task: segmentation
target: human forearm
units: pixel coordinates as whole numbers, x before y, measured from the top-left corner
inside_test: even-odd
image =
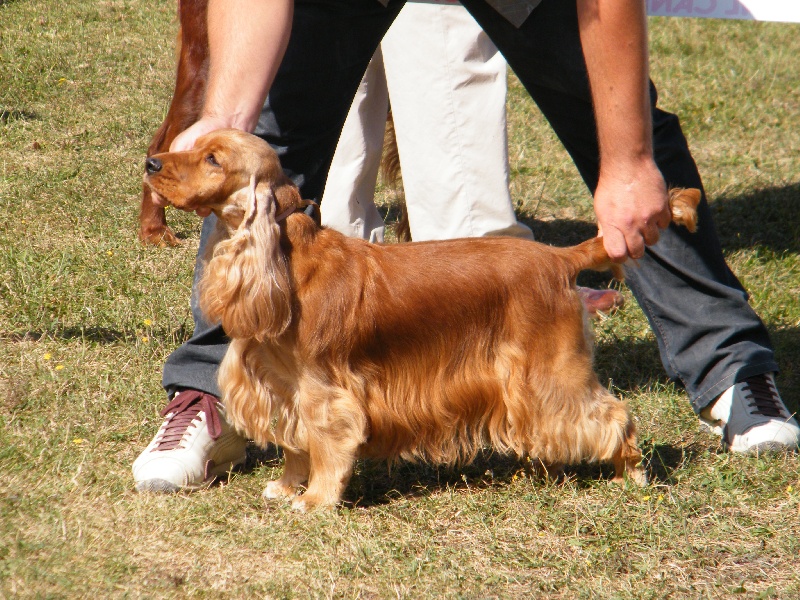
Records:
[[[600,153],[600,172],[594,199],[598,221],[608,254],[616,260],[642,257],[645,245],[656,243],[659,237],[659,229],[667,226],[670,220],[666,187],[653,158],[652,126],[648,87],[649,82],[646,20],[643,1],[639,0],[578,0],[578,13],[581,38],[593,100]]]
[[[230,127],[250,131],[255,128],[262,106],[282,60],[291,30],[294,0],[208,0],[208,28],[210,63],[204,103],[198,122],[175,138],[170,149],[175,152],[190,149],[198,137],[213,130]]]
[[[602,162],[634,161],[652,157],[652,130],[648,92],[648,53],[644,3],[640,0],[577,0],[581,38],[589,76],[597,123]]]
[[[293,4],[292,0],[252,0],[248,2],[228,0],[209,0],[208,11],[210,63],[209,70],[209,79],[202,116],[229,120],[231,126],[249,131],[255,127],[262,106],[282,59],[290,33]]]

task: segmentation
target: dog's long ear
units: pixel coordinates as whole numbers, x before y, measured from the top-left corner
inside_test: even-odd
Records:
[[[232,237],[219,243],[214,250],[212,258],[205,267],[199,286],[200,306],[209,321],[221,323],[230,338],[254,338],[260,341],[280,336],[288,327],[292,319],[289,269],[279,243],[280,231],[275,219],[276,202],[268,187],[257,189],[254,177],[251,181],[249,206],[240,226]]]

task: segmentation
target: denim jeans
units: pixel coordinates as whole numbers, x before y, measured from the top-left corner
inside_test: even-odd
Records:
[[[699,208],[699,228],[694,235],[671,225],[634,267],[625,269],[628,284],[652,326],[667,375],[683,383],[696,412],[738,380],[777,369],[766,328],[748,304],[746,292],[725,263],[705,195]],[[363,73],[381,38],[402,6],[402,1],[391,0],[386,9],[374,0],[296,0],[292,34],[286,54],[255,131],[275,148],[287,173],[298,184],[304,197],[319,199],[344,120]],[[544,0],[519,29],[514,27],[482,0],[462,0],[503,54],[566,148],[590,191],[596,188],[599,164],[597,138],[586,69],[580,44],[575,3],[563,0]],[[163,383],[166,389],[191,388],[219,395],[215,373],[228,345],[221,327],[204,322],[193,294],[194,336],[171,354],[165,365]],[[676,117],[657,108],[657,92],[651,84],[655,159],[669,186],[702,188],[701,180]],[[201,236],[200,255],[213,228],[213,216],[206,219]],[[195,284],[202,265],[195,268]]]

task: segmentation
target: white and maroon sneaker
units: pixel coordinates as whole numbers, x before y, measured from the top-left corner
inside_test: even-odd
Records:
[[[206,488],[217,479],[246,461],[246,442],[225,419],[223,406],[215,396],[195,390],[184,390],[177,393],[161,413],[165,420],[150,443],[134,462],[132,468],[137,491],[169,493]]]

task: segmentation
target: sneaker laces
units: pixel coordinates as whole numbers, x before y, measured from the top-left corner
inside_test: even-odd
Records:
[[[788,418],[783,409],[783,404],[776,390],[768,378],[764,373],[753,377],[747,378],[742,382],[746,385],[742,386],[743,397],[747,400],[751,415],[754,415],[779,418]]]
[[[205,412],[208,431],[213,440],[218,439],[222,432],[221,422],[216,406],[218,400],[215,396],[196,390],[185,390],[176,394],[173,398],[161,412],[161,416],[166,416],[172,413],[162,426],[162,435],[152,451],[164,451],[178,448],[186,433],[190,427],[197,427],[196,422],[200,412]]]

